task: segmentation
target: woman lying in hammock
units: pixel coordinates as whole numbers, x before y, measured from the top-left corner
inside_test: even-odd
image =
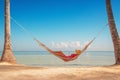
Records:
[[[53,52],[54,54],[55,55],[65,61],[65,62],[74,60],[78,58],[80,54],[84,52],[93,41],[94,40],[90,41],[82,50],[75,50],[75,53],[72,54],[68,56],[66,55],[61,51],[55,51]]]
[[[47,47],[38,40],[36,39],[34,39],[39,45],[52,54],[56,56],[65,61],[65,62],[70,61],[77,59],[79,55],[85,51],[94,40],[94,39],[89,42],[82,50],[75,50],[76,53],[74,53],[68,56],[66,55],[61,51],[54,51]]]
[[[55,51],[53,52],[54,54],[55,55],[63,60],[67,62],[67,61],[71,61],[77,58],[79,54],[80,55],[81,54],[81,50],[75,50],[76,53],[74,53],[70,55],[66,56],[68,55],[66,55],[61,51]]]

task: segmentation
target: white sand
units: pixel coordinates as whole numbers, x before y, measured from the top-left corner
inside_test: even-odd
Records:
[[[0,64],[0,80],[120,80],[120,65],[115,66],[111,66],[97,67],[32,67],[16,65],[12,65],[4,63],[5,64],[1,63],[3,64]]]

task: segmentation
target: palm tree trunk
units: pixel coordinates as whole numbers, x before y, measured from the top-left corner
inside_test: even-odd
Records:
[[[10,0],[5,0],[5,35],[4,48],[3,53],[1,59],[2,63],[3,62],[16,63],[16,61],[12,52],[11,44],[10,37]]]
[[[114,47],[115,58],[116,62],[115,64],[120,64],[120,41],[118,33],[116,27],[113,14],[111,6],[111,4],[110,0],[106,0],[106,6],[108,18],[109,26],[110,30],[113,43]]]

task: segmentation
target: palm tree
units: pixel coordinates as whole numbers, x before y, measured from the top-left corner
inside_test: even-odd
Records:
[[[5,0],[5,35],[4,48],[3,53],[1,58],[1,62],[7,62],[12,63],[16,63],[16,61],[13,54],[11,46],[10,35],[10,0]]]
[[[108,18],[109,26],[110,30],[113,43],[114,47],[115,58],[116,62],[115,64],[120,64],[120,39],[116,28],[116,24],[115,23],[113,14],[111,6],[111,0],[106,0],[106,6]]]

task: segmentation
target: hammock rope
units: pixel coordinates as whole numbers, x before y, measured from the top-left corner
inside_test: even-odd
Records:
[[[19,26],[17,27],[19,27],[25,32],[30,35],[33,39],[35,38],[30,31],[29,31],[22,26],[24,25],[22,25],[12,17],[10,15],[10,19],[14,21],[13,22],[17,25]]]
[[[107,26],[109,25],[107,23],[97,34],[82,50],[76,50],[76,53],[70,54],[72,55],[67,56],[61,51],[54,51],[49,48],[46,46],[36,38],[31,34],[31,32],[26,29],[12,17],[10,15],[11,21],[12,19],[15,23],[17,25],[24,31],[32,37],[39,45],[40,46],[46,50],[50,53],[65,61],[65,62],[70,61],[77,59],[79,55],[85,51],[91,44],[102,32],[106,27]]]

